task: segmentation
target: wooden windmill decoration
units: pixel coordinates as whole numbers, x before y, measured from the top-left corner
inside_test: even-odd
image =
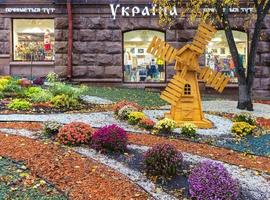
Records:
[[[208,67],[200,68],[198,58],[204,53],[206,46],[211,40],[217,30],[211,25],[200,23],[195,37],[192,43],[186,45],[180,49],[175,49],[159,38],[155,37],[153,39],[147,50],[147,52],[155,56],[164,60],[169,63],[176,62],[175,67],[176,73],[170,81],[165,89],[161,94],[161,98],[171,104],[171,111],[164,116],[166,117],[175,120],[179,125],[185,122],[192,122],[200,128],[211,128],[212,124],[209,120],[205,119],[202,109],[201,97],[200,94],[198,81],[197,77],[206,82],[205,83],[221,93],[229,82],[230,78],[219,72]]]

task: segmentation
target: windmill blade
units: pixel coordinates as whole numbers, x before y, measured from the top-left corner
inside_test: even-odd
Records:
[[[154,37],[147,50],[147,53],[151,54],[158,58],[160,58],[164,60],[169,63],[171,63],[175,61],[175,56],[176,58],[177,52],[178,50],[172,47],[167,43],[163,41],[159,38],[155,36]]]
[[[170,81],[164,91],[162,92],[160,97],[167,102],[175,106],[180,99],[182,95],[185,85],[187,82],[186,80],[180,77],[175,75]]]
[[[216,90],[220,93],[224,90],[228,83],[230,79],[231,78],[219,72],[208,67],[204,67],[201,71],[199,75],[199,79],[203,80],[208,85]]]
[[[191,45],[191,49],[195,51],[200,55],[205,51],[206,46],[211,40],[217,31],[212,25],[206,24],[202,22],[203,23],[200,23],[196,34],[194,39]]]

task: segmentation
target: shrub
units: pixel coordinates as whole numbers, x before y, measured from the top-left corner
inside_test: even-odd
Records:
[[[48,91],[44,90],[39,93],[35,93],[33,94],[29,97],[31,101],[37,103],[46,102],[50,101],[53,97],[51,93]]]
[[[10,80],[4,77],[1,77],[0,80],[0,91],[3,91],[6,87],[10,81]]]
[[[237,181],[234,180],[229,173],[222,164],[217,163],[209,161],[204,161],[196,166],[191,172],[188,179],[189,187],[189,192],[192,198],[200,200],[215,200],[219,199],[230,200],[234,200],[238,198],[239,192],[239,187]]]
[[[121,128],[116,125],[108,125],[110,126],[106,126],[98,130],[94,133],[92,137],[92,141],[91,146],[95,149],[102,152],[108,152],[113,151],[124,152],[127,148],[128,141],[127,134],[124,129]]]
[[[117,116],[119,111],[119,110],[125,106],[131,106],[135,108],[136,108],[137,111],[141,111],[142,109],[138,104],[134,102],[131,102],[124,100],[123,101],[117,102],[113,107],[114,112]]]
[[[42,77],[38,77],[34,79],[33,82],[34,85],[43,85],[44,83],[44,79]]]
[[[128,116],[128,123],[132,125],[138,124],[140,120],[143,120],[141,119],[146,118],[145,114],[141,112],[131,112]]]
[[[127,105],[123,107],[118,111],[118,115],[117,115],[119,119],[126,120],[127,120],[130,113],[136,111],[138,111],[137,108],[134,107],[130,105]]]
[[[174,176],[176,175],[179,168],[181,167],[183,158],[182,154],[173,146],[169,144],[157,144],[159,145],[155,145],[152,149],[150,149],[145,153],[144,158],[144,166],[147,174],[153,176],[162,176],[167,177]]]
[[[47,81],[51,83],[53,83],[59,80],[59,78],[58,74],[54,73],[55,72],[50,72],[46,77]]]
[[[157,133],[162,134],[168,134],[172,132],[176,127],[176,125],[177,125],[175,121],[167,118],[165,118],[157,122],[156,126],[155,127]]]
[[[57,136],[58,140],[63,144],[68,145],[76,145],[85,144],[89,142],[94,131],[90,125],[84,123],[78,122],[72,122],[72,123],[65,125],[62,128],[61,127]]]
[[[246,122],[234,122],[231,130],[234,135],[239,138],[241,138],[250,134],[252,134],[252,131],[257,127],[251,125]]]
[[[5,93],[13,93],[18,94],[22,92],[22,87],[21,89],[20,85],[18,85],[17,81],[16,81],[12,79],[10,80],[9,80],[7,84],[5,86],[2,91]]]
[[[48,121],[44,123],[44,132],[46,135],[51,136],[56,135],[59,131],[59,130],[62,126],[63,125],[55,121]]]
[[[140,128],[143,128],[147,130],[152,130],[154,128],[155,124],[156,123],[152,120],[148,118],[144,118],[140,120],[138,125],[139,125]]]
[[[63,83],[57,82],[55,83],[54,83],[49,87],[49,91],[53,94],[53,96],[63,95],[63,94],[76,99],[80,99],[79,98],[85,91],[87,87],[83,86],[79,87],[74,87],[71,85]]]
[[[7,105],[9,109],[14,110],[28,110],[32,107],[31,103],[25,100],[21,99],[15,99],[13,100]]]
[[[256,119],[252,117],[252,115],[248,113],[241,113],[239,114],[234,116],[232,120],[235,122],[245,122],[251,125],[256,125]]]
[[[37,94],[43,91],[44,90],[40,87],[32,87],[28,88],[25,92],[25,95],[28,97],[30,97],[35,94]]]
[[[61,109],[65,109],[74,108],[78,106],[79,104],[78,100],[73,98],[74,97],[67,96],[69,95],[61,94],[63,95],[58,95],[54,97],[51,99],[51,103],[52,103],[54,107]]]
[[[196,125],[195,125],[192,123],[183,123],[185,124],[181,125],[181,134],[182,134],[189,137],[194,137],[196,133],[197,128]]]

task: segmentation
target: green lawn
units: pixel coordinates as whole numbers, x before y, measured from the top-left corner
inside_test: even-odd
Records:
[[[24,164],[15,162],[9,159],[0,157],[0,199],[3,200],[61,200],[66,200],[67,198],[56,190],[50,185],[45,182],[44,180],[34,177],[30,175],[30,171],[26,168]]]
[[[166,102],[161,99],[160,100],[159,93],[157,92],[149,92],[142,89],[119,88],[113,87],[89,87],[88,92],[87,90],[86,94],[92,96],[96,96],[114,101],[115,102],[123,100],[126,100],[138,103],[139,105],[149,107],[161,106],[166,105]]]

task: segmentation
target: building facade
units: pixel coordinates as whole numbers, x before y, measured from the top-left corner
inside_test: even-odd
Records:
[[[155,34],[176,48],[180,48],[193,39],[199,20],[191,25],[186,18],[180,18],[181,9],[176,9],[168,14],[177,18],[177,23],[170,28],[160,27],[158,13],[163,11],[156,10],[155,14],[149,11],[154,10],[150,0],[138,0],[134,1],[124,0],[117,1],[103,0],[73,0],[71,5],[72,13],[72,34],[69,33],[69,21],[66,1],[56,0],[0,0],[0,74],[7,74],[17,76],[44,76],[49,72],[54,71],[64,77],[71,75],[73,80],[104,84],[111,84],[148,87],[164,86],[174,73],[173,67],[147,53],[146,49]],[[262,99],[270,99],[270,15],[268,15],[264,23],[256,61],[256,75],[254,85],[254,97]],[[230,87],[237,87],[237,79],[234,71],[235,67],[232,61],[223,29],[219,30],[208,46],[204,56],[201,57],[200,65],[209,66],[231,77]],[[235,39],[240,53],[242,62],[246,66],[251,37],[253,32],[254,24],[250,24],[248,29],[244,30],[245,18],[245,13],[251,12],[251,8],[244,7],[240,9],[232,9],[235,15],[231,22],[233,26]],[[72,45],[69,50],[70,41]]]

